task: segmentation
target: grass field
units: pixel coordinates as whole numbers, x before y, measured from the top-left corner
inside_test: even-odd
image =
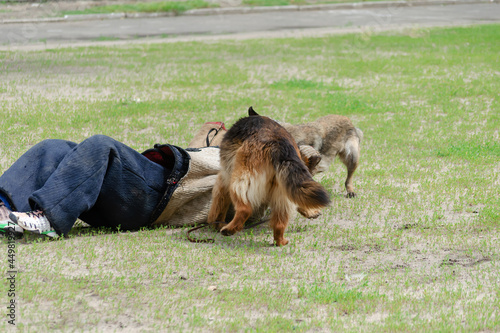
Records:
[[[131,13],[144,12],[148,13],[161,12],[170,12],[177,14],[184,12],[191,9],[196,9],[218,7],[218,4],[213,4],[209,2],[201,0],[189,0],[185,1],[152,1],[129,3],[122,3],[94,6],[86,9],[80,10],[63,11],[60,13],[65,15],[86,14],[118,13]]]
[[[134,1],[126,0],[108,1],[104,0],[88,1],[41,1],[40,3],[28,4],[22,1],[16,3],[4,0],[0,2],[0,21],[5,20],[21,20],[41,18],[50,18],[74,15],[99,14],[122,13],[130,14],[133,13],[168,13],[168,15],[181,15],[185,12],[190,10],[212,8],[228,8],[245,7],[268,6],[282,6],[297,5],[302,6],[328,4],[334,4],[356,2],[366,2],[362,0],[240,0],[231,1],[225,0],[142,0]],[[367,2],[384,1],[382,0],[371,0]],[[408,0],[409,3],[414,0]]]
[[[306,122],[331,113],[347,115],[364,133],[361,164],[353,180],[358,198],[344,198],[345,167],[337,162],[318,179],[331,193],[333,203],[318,220],[295,219],[285,233],[291,244],[281,248],[271,247],[272,233],[265,225],[228,238],[201,231],[198,236],[215,236],[215,244],[195,244],[187,242],[184,229],[144,230],[132,233],[106,232],[75,233],[68,239],[47,242],[28,237],[16,242],[16,270],[17,329],[24,332],[65,331],[169,332],[174,331],[254,331],[258,332],[307,331],[391,332],[396,331],[500,331],[500,187],[499,24],[460,28],[415,29],[399,32],[354,34],[316,38],[194,42],[7,52],[0,52],[0,127],[0,173],[27,149],[46,137],[80,141],[93,134],[107,134],[141,151],[159,142],[186,146],[199,126],[207,121],[222,121],[231,126],[251,105],[261,114],[292,123]],[[2,246],[1,272],[8,272],[7,247]],[[7,304],[8,280],[2,279],[2,304]],[[4,314],[0,323],[0,332],[10,327]]]
[[[148,13],[169,12],[176,14],[180,14],[188,10],[194,9],[211,8],[216,8],[221,7],[221,1],[188,0],[182,1],[156,1],[152,1],[98,5],[83,9],[73,10],[62,10],[59,14],[64,15],[87,14],[120,13],[135,13],[144,12]],[[222,1],[222,6],[252,6],[277,6],[300,5],[331,4],[337,3],[360,2],[364,0],[244,0],[240,3],[236,2],[227,2]],[[380,0],[370,0],[373,1],[382,1]]]

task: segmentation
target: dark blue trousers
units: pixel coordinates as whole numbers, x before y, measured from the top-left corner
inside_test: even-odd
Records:
[[[9,201],[15,211],[43,210],[54,229],[61,234],[67,234],[78,218],[93,226],[118,227],[123,230],[137,229],[152,224],[152,216],[161,213],[156,211],[164,209],[173,190],[178,179],[169,179],[172,173],[182,161],[182,155],[173,146],[169,146],[173,152],[170,169],[152,161],[133,149],[107,136],[95,135],[78,144],[68,141],[52,139],[43,141],[34,146],[18,159],[0,178],[0,191]]]

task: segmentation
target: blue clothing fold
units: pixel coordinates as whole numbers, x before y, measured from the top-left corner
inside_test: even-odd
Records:
[[[118,227],[122,230],[131,230],[150,225],[166,206],[179,181],[187,171],[189,160],[188,154],[180,148],[169,145],[165,145],[169,161],[160,165],[124,144],[104,135],[95,135],[78,144],[68,141],[51,139],[40,142],[25,153],[0,177],[0,192],[7,197],[16,211],[26,211],[40,209],[44,211],[53,228],[60,234],[67,234],[71,229],[78,218],[93,226]]]

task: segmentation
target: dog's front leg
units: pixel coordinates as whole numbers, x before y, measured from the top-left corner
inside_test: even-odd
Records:
[[[227,212],[230,206],[231,202],[228,188],[224,184],[223,177],[219,174],[215,185],[212,192],[212,202],[208,216],[207,221],[209,223],[214,223],[213,226],[218,232],[224,225],[223,223],[215,223],[216,221],[225,222]]]
[[[224,226],[221,230],[222,235],[226,236],[230,236],[242,230],[243,230],[245,222],[249,219],[252,213],[252,207],[248,204],[243,203],[238,201],[234,202],[235,210],[235,215],[232,221],[228,225]]]

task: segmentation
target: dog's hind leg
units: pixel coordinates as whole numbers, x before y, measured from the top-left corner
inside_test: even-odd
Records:
[[[289,216],[290,216],[289,212],[286,209],[285,211],[273,209],[271,212],[270,225],[273,230],[274,242],[274,246],[283,246],[288,244],[288,240],[284,238],[284,233],[288,225]]]
[[[284,238],[284,233],[288,225],[290,217],[295,214],[293,213],[295,206],[287,199],[285,193],[273,193],[272,197],[272,201],[270,203],[271,212],[270,221],[270,226],[273,230],[274,240],[274,246],[282,246],[287,245],[289,241]]]
[[[214,227],[216,230],[220,230],[224,225],[221,223],[215,223],[214,222],[218,221],[225,222],[227,212],[231,204],[230,196],[228,188],[224,184],[224,182],[221,175],[219,175],[216,182],[212,192],[212,203],[208,215],[207,222],[209,223],[214,223]]]
[[[347,193],[346,197],[351,198],[356,196],[356,193],[354,192],[353,181],[352,182],[353,175],[358,166],[360,155],[360,151],[359,138],[352,135],[347,141],[344,147],[344,150],[339,153],[339,157],[347,169],[347,177],[345,182],[345,186]]]

